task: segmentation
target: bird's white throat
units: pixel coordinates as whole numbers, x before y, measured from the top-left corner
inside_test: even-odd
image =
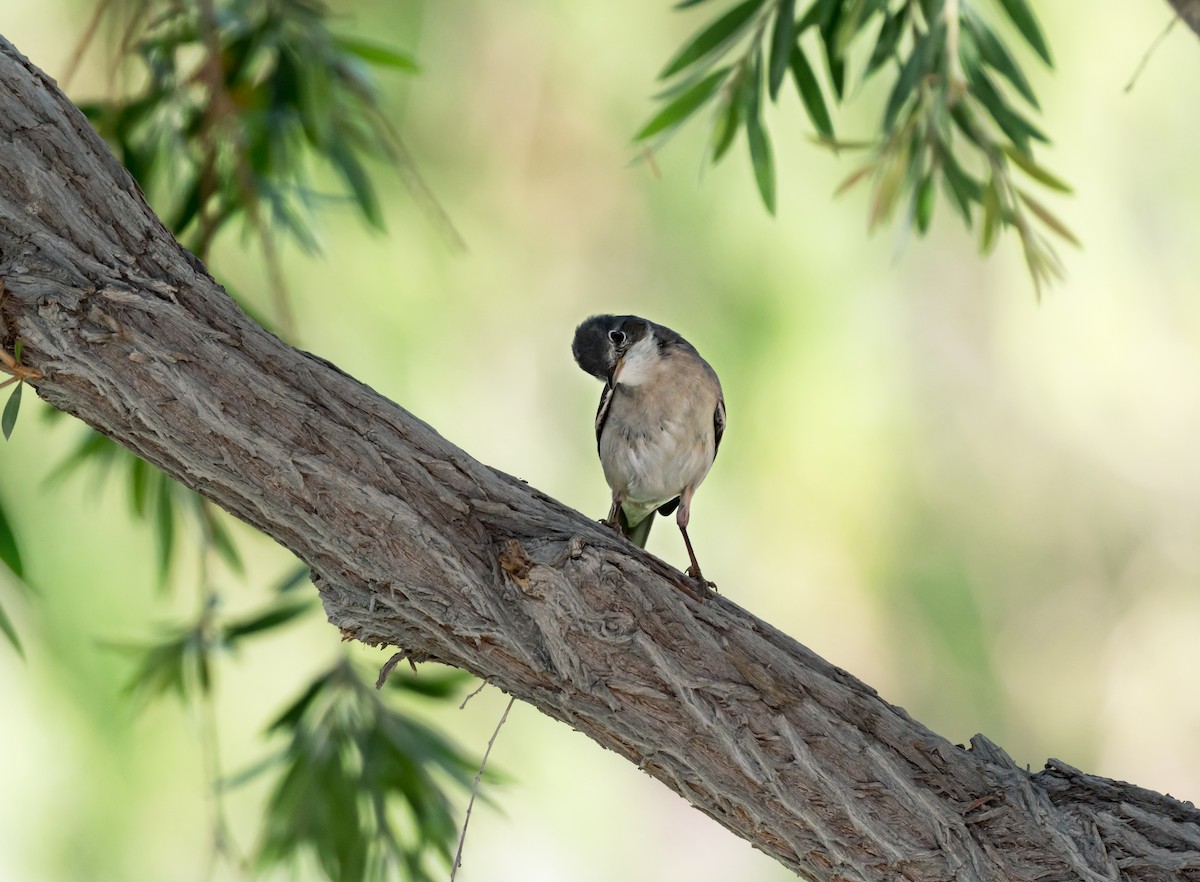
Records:
[[[657,343],[652,333],[648,334],[630,348],[622,359],[614,376],[614,383],[627,386],[638,386],[651,378],[660,360]]]

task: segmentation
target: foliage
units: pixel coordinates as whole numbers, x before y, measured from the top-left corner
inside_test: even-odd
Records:
[[[417,72],[413,58],[387,46],[334,34],[329,10],[317,0],[142,0],[133,4],[102,0],[75,54],[74,66],[86,50],[103,15],[116,17],[123,33],[113,67],[129,66],[137,92],[113,95],[81,106],[177,237],[205,261],[217,236],[238,221],[258,238],[273,286],[275,327],[286,335],[292,323],[272,234],[279,229],[310,253],[318,249],[312,224],[318,211],[336,203],[351,203],[369,226],[382,229],[383,217],[368,163],[380,157],[401,170],[425,209],[448,228],[380,108],[372,71]],[[265,819],[258,869],[296,860],[309,849],[332,880],[428,879],[424,856],[430,852],[448,860],[457,833],[446,785],[469,780],[477,765],[438,733],[408,718],[368,686],[344,660],[320,677],[272,724],[270,735],[289,739],[279,756],[251,771],[279,774]],[[297,599],[294,589],[309,584],[307,566],[292,567],[255,612],[240,618],[223,613],[224,590],[210,565],[218,559],[233,576],[245,570],[226,516],[204,499],[99,433],[90,430],[50,476],[55,481],[86,472],[97,490],[116,478],[128,498],[130,515],[153,529],[161,591],[179,584],[178,551],[189,537],[198,540],[195,616],[159,626],[151,640],[113,645],[135,660],[127,694],[140,705],[175,697],[197,713],[205,771],[213,789],[213,855],[245,867],[224,821],[221,797],[228,788],[217,753],[216,676],[221,662],[245,643],[284,628],[316,609],[309,599]],[[468,675],[395,678],[398,690],[444,702],[452,699]],[[20,340],[12,356],[0,351],[0,367],[18,384],[0,415],[4,438],[13,432],[23,380],[41,376],[20,365]],[[0,506],[0,562],[20,580],[24,571],[15,536]],[[338,194],[321,194],[313,184],[324,168],[333,171],[344,187]],[[19,652],[22,648],[11,622],[0,607],[0,632]],[[241,305],[267,324],[251,303]]]
[[[266,824],[257,859],[263,868],[295,860],[310,850],[329,878],[348,882],[400,876],[412,880],[430,880],[423,858],[431,850],[448,863],[458,827],[442,781],[448,780],[467,790],[477,764],[440,734],[391,708],[378,692],[367,685],[345,660],[321,675],[270,725],[270,732],[287,740],[276,761],[283,768],[269,799]],[[466,674],[454,673],[434,680],[455,692],[468,678]]]
[[[1037,98],[1014,55],[970,0],[814,0],[798,10],[796,0],[743,0],[707,23],[674,54],[659,76],[669,87],[658,96],[662,106],[634,137],[657,148],[704,107],[711,112],[709,159],[715,165],[726,155],[740,131],[744,131],[759,193],[768,211],[776,209],[775,166],[762,111],[764,100],[777,102],[789,73],[804,108],[822,143],[834,149],[866,149],[868,159],[839,187],[839,193],[870,177],[873,188],[867,224],[871,230],[892,219],[903,205],[903,225],[923,236],[930,227],[938,187],[969,228],[978,222],[980,251],[990,253],[1002,228],[1016,231],[1036,290],[1061,273],[1061,264],[1047,232],[1078,245],[1075,235],[1027,188],[1030,182],[1061,193],[1071,189],[1036,161],[1033,144],[1048,141],[1019,105],[1038,110]],[[866,141],[848,142],[837,139],[827,100],[816,71],[823,68],[831,100],[839,104],[854,91],[849,71],[861,66],[858,81],[866,82],[890,68],[893,78],[877,133]],[[1045,64],[1052,64],[1047,43],[1027,0],[997,0],[1008,21]],[[684,0],[678,8],[697,6],[707,0]]]
[[[2,499],[0,502],[0,565],[10,573],[15,583],[23,586],[25,576],[23,563],[19,547],[9,519],[6,514]],[[23,648],[16,630],[2,605],[0,605],[0,630],[8,642],[19,654],[23,654]]]
[[[381,111],[371,68],[414,74],[418,66],[408,54],[374,43],[335,35],[330,29],[331,12],[317,0],[207,0],[189,3],[149,0],[134,6],[123,40],[145,84],[137,93],[82,105],[83,110],[139,183],[175,235],[204,261],[217,234],[234,220],[244,219],[259,237],[275,289],[277,317],[286,332],[290,322],[271,231],[281,230],[308,252],[319,246],[311,228],[313,209],[331,201],[350,202],[372,228],[383,229],[382,209],[367,166],[370,157],[381,157],[408,173],[406,178],[427,206],[436,209],[395,131]],[[315,190],[313,176],[322,167],[334,170],[345,188],[334,197]]]

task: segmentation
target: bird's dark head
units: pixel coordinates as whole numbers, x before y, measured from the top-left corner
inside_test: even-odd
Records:
[[[583,370],[599,379],[610,382],[623,356],[636,343],[651,333],[651,323],[636,316],[595,315],[585,320],[576,328],[572,349],[575,360]]]

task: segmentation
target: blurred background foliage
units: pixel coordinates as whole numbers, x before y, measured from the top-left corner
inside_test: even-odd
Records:
[[[942,124],[921,117],[954,83],[933,3],[853,3],[855,29],[820,20],[777,37],[781,3],[701,3],[679,12],[637,4],[330,3],[112,3],[3,1],[6,38],[65,85],[133,168],[140,163],[154,204],[256,317],[403,404],[473,455],[599,517],[607,505],[590,430],[598,389],[569,359],[573,325],[592,311],[636,311],[683,331],[720,371],[729,405],[728,449],[697,499],[692,534],[726,594],[851,671],[955,742],[981,730],[1034,768],[1047,756],[1190,799],[1200,793],[1200,706],[1189,683],[1200,657],[1200,474],[1193,442],[1200,430],[1200,301],[1193,272],[1200,180],[1192,159],[1199,134],[1200,44],[1182,27],[1164,41],[1130,95],[1123,88],[1171,12],[1152,0],[1098,13],[1088,0],[1038,5],[1040,47],[1014,1],[958,3],[978,44],[993,32],[1020,77],[979,44],[980,68],[1002,101],[1048,137],[1029,172],[1020,138],[982,101],[989,149],[951,128],[948,145],[981,189],[973,202],[947,181]],[[0,877],[16,879],[175,878],[348,878],[418,868],[441,875],[470,776],[506,699],[489,689],[458,711],[463,681],[427,666],[378,695],[368,681],[387,655],[334,641],[295,562],[267,541],[62,419],[43,426],[41,404],[28,395],[0,468],[0,559],[19,579],[0,575],[1,626],[21,639],[25,660],[3,645],[0,672],[6,714],[0,737]],[[623,761],[527,708],[512,715],[494,754],[509,780],[476,812],[460,878],[593,880],[655,876],[791,878]],[[1025,199],[985,193],[1004,174],[1037,202],[1060,181],[1076,190],[1054,210],[1085,248],[1062,254],[1067,277],[1036,302],[1017,218]],[[744,78],[647,135],[678,95],[675,74],[701,82],[725,64]],[[668,76],[667,96],[649,95],[687,46],[737,8],[751,25]],[[922,44],[919,99],[891,99]],[[394,784],[383,808],[346,783],[369,776]],[[296,107],[244,131],[224,101],[249,113]],[[878,195],[892,168],[890,236],[865,234],[886,218]],[[871,69],[886,28],[903,14],[891,57]],[[663,530],[649,550],[679,563],[679,538]],[[746,158],[704,169],[741,137]],[[204,62],[215,38],[223,44],[220,82]],[[150,113],[145,98],[170,91],[169,113]],[[137,34],[139,63],[112,65]],[[859,169],[863,185],[832,195]]]

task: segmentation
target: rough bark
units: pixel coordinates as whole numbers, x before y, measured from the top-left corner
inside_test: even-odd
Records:
[[[703,595],[680,573],[535,489],[473,460],[415,417],[320,359],[289,347],[248,319],[149,211],[138,188],[53,82],[0,37],[0,271],[7,293],[0,305],[0,342],[9,352],[20,338],[39,396],[85,421],[276,540],[311,565],[329,620],[352,638],[467,669],[627,758],[778,861],[814,880],[1200,880],[1200,812],[1169,797],[1082,773],[1055,761],[1031,775],[981,736],[964,749],[932,733],[859,681],[723,597]]]

